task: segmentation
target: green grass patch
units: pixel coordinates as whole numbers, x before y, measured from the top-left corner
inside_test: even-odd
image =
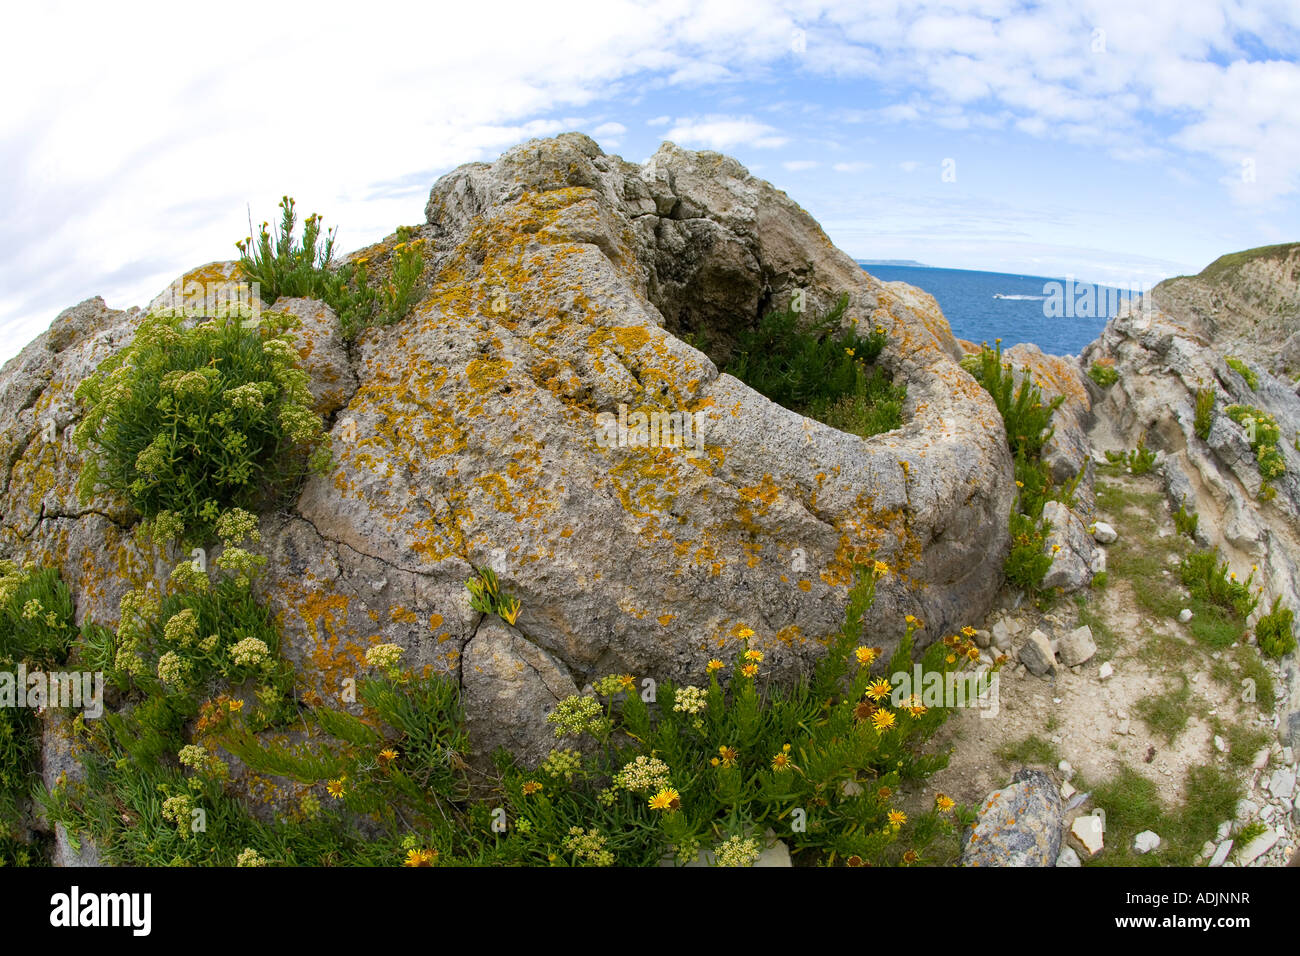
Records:
[[[1059,754],[1054,744],[1038,735],[1029,735],[1020,741],[1005,745],[997,751],[998,757],[1009,764],[1023,764],[1054,765],[1059,762]]]
[[[1143,698],[1136,702],[1135,711],[1151,731],[1164,737],[1167,743],[1172,744],[1185,727],[1193,712],[1190,688],[1185,678],[1178,688]]]

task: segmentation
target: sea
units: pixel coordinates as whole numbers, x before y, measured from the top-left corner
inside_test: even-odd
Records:
[[[1114,315],[1131,290],[1075,281],[1069,278],[1054,278],[1005,273],[912,266],[865,264],[863,268],[880,281],[903,281],[935,296],[956,337],[978,344],[1001,338],[1004,349],[1022,342],[1033,343],[1049,354],[1077,355],[1100,334],[1108,319]]]

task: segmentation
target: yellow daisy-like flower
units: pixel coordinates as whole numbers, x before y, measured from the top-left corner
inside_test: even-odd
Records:
[[[761,662],[764,660],[764,656],[762,652],[757,650],[746,650],[743,656],[748,661],[757,662]]]
[[[524,782],[522,786],[522,793],[526,796],[539,792],[543,789],[543,785],[539,782],[531,780]]]
[[[755,632],[747,626],[743,626],[737,631],[736,636],[742,640],[746,640],[754,636]]]
[[[758,666],[755,664],[747,664],[741,667],[741,671],[742,675],[748,678],[754,678],[758,672]]]
[[[978,647],[970,647],[966,652],[966,656],[972,661],[976,661],[979,660],[980,654]]]
[[[738,758],[738,750],[727,745],[723,745],[718,748],[719,755],[721,759],[722,766],[727,767],[733,766]]]
[[[874,700],[878,702],[882,700],[890,694],[892,687],[889,681],[884,678],[878,678],[870,683],[866,690],[866,694]]]
[[[879,709],[872,715],[871,720],[874,727],[879,733],[889,729],[895,725],[895,717],[893,713],[884,709]]]
[[[230,712],[234,713],[242,710],[244,704],[244,700],[230,700],[227,705]]]
[[[336,798],[342,798],[345,793],[345,787],[344,785],[345,777],[341,777],[337,779],[328,781],[327,786],[327,790],[330,795]]]
[[[720,761],[718,757],[714,757],[710,759],[710,765],[714,767],[718,767],[720,765]]]
[[[673,811],[680,807],[680,794],[674,788],[668,787],[661,790],[650,798],[649,805],[651,809]]]
[[[377,753],[377,759],[381,767],[387,767],[393,761],[397,759],[398,755],[397,751],[391,748],[385,748]]]
[[[708,661],[706,665],[706,670],[711,674],[721,670],[725,665],[721,660],[714,658]]]
[[[788,743],[783,746],[782,751],[773,756],[771,764],[773,771],[782,772],[788,770],[792,765],[792,761],[789,755],[792,746]]]
[[[896,826],[900,826],[907,821],[907,814],[900,810],[891,810],[888,814],[888,820],[891,825]]]
[[[942,793],[936,794],[935,804],[938,811],[942,813],[946,813],[952,810],[956,803],[949,797]]]
[[[961,633],[967,637],[974,637],[976,633],[976,629],[969,625],[962,627]]]
[[[918,622],[914,615],[910,614],[905,615],[905,622],[909,624],[914,625]]]
[[[952,654],[946,655],[945,661],[949,664],[954,664],[956,661],[956,656]]]
[[[431,867],[438,854],[436,850],[424,849],[417,850],[412,848],[408,853],[403,865],[409,867]]]
[[[1019,480],[1016,480],[1015,483],[1016,487],[1021,488],[1025,487],[1024,486],[1023,482]]]
[[[877,324],[874,331],[878,334],[885,334],[885,329],[883,325]]]
[[[625,674],[618,677],[620,690],[629,692],[635,689],[636,684],[633,675]]]
[[[919,855],[915,850],[909,849],[902,855],[902,862],[906,865],[913,865],[919,861]]]
[[[848,356],[853,357],[855,353],[855,350],[851,348],[845,348],[845,352]]]
[[[1052,553],[1055,554],[1059,553],[1062,549],[1061,544],[1053,544]]]
[[[855,651],[855,655],[857,660],[860,665],[867,666],[874,662],[876,655],[874,649],[860,645]]]
[[[875,560],[873,566],[873,570],[876,575],[882,576],[889,573],[890,569],[887,563],[879,560]]]
[[[929,710],[921,701],[921,697],[913,694],[904,705],[904,707],[910,716],[917,719]]]

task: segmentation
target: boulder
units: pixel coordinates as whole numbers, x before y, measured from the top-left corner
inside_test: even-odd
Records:
[[[420,668],[456,676],[470,704],[475,749],[502,741],[534,756],[551,745],[543,706],[561,690],[618,670],[657,680],[700,681],[707,658],[735,650],[744,627],[767,653],[764,676],[785,681],[808,672],[841,622],[854,560],[877,558],[891,565],[865,624],[883,645],[900,637],[906,612],[928,623],[922,637],[950,632],[986,614],[1000,583],[1014,483],[1000,417],[989,395],[957,364],[962,354],[932,296],[869,276],[793,200],[725,156],[664,145],[642,166],[606,154],[587,136],[569,134],[519,145],[491,164],[469,163],[438,180],[426,206],[427,292],[408,320],[367,330],[344,350],[334,315],[322,303],[289,299],[275,305],[300,318],[299,357],[313,375],[318,411],[330,416],[333,468],[308,480],[293,505],[262,517],[267,569],[259,584],[308,693],[336,698],[341,681],[356,676],[371,643],[398,642]],[[98,363],[129,341],[141,315],[89,300],[64,314],[0,372],[0,554],[55,564],[73,591],[78,619],[115,625],[117,601],[132,579],[162,578],[169,562],[139,552],[129,534],[135,518],[107,496],[83,505],[72,490],[81,464],[76,449],[36,440],[49,421],[64,436],[81,414],[71,392]],[[903,427],[865,440],[778,407],[727,373],[688,341],[713,341],[720,359],[742,323],[799,299],[815,315],[843,294],[850,296],[846,321],[884,329],[889,341],[879,363],[907,390]],[[524,608],[512,629],[489,626],[469,607],[463,581],[489,565]],[[638,412],[691,417],[696,442],[641,442],[606,426]],[[484,709],[500,705],[519,725],[492,732]],[[230,262],[196,271],[229,280]]]
[[[992,792],[982,804],[976,823],[965,832],[961,860],[962,866],[1056,866],[1061,851],[1062,805],[1055,783],[1042,771],[1022,769],[1013,778],[1010,786]]]

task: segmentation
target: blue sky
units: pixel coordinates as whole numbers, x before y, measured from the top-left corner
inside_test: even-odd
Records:
[[[573,129],[589,133],[608,151],[640,163],[664,140],[727,152],[809,209],[839,246],[858,258],[911,258],[934,265],[1135,283],[1198,270],[1221,253],[1300,238],[1300,3],[1203,0],[1015,2],[704,2],[482,3],[414,10],[400,3],[270,5],[232,0],[216,16],[167,4],[25,5],[9,13],[9,36],[23,38],[0,64],[0,82],[10,91],[0,114],[0,360],[13,355],[65,307],[97,294],[115,308],[144,304],[185,268],[231,256],[248,223],[272,217],[284,192],[339,227],[339,249],[352,250],[421,218],[434,179],[463,162],[491,159],[516,142]]]

